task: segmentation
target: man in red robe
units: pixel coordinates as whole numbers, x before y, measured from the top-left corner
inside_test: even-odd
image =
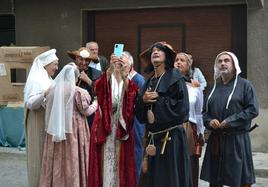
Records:
[[[138,88],[135,83],[128,79],[127,74],[127,66],[128,60],[127,55],[123,54],[120,58],[113,55],[111,56],[110,67],[96,82],[95,87],[95,91],[98,101],[100,107],[97,111],[92,125],[91,134],[89,168],[89,177],[88,186],[91,187],[118,186],[123,187],[136,187],[137,183],[135,173],[134,133],[133,127],[134,111],[134,101]]]

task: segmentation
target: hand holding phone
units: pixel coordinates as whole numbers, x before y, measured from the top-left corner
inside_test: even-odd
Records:
[[[119,58],[121,57],[123,52],[124,44],[115,44],[114,47],[114,55]]]

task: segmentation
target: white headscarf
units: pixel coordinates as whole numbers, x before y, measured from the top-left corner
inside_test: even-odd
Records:
[[[232,91],[229,96],[228,99],[226,106],[226,109],[228,109],[229,104],[235,89],[237,84],[237,80],[238,76],[241,72],[241,71],[237,57],[232,52],[224,51],[220,53],[219,53],[216,58],[215,60],[214,67],[214,85],[212,90],[208,97],[206,105],[206,110],[208,110],[208,105],[209,99],[210,99],[212,95],[215,90],[216,86],[216,80],[220,77],[220,73],[218,68],[217,67],[218,58],[222,55],[224,54],[228,54],[232,58],[236,72],[236,75],[234,85]]]
[[[51,84],[51,78],[48,74],[44,67],[49,64],[58,59],[55,53],[56,53],[56,49],[52,49],[50,50],[45,52],[37,56],[34,60],[28,76],[24,90],[24,102],[26,102],[30,96],[43,92],[48,89]]]
[[[54,80],[53,86],[47,97],[46,112],[46,132],[53,136],[52,141],[57,142],[61,141],[66,139],[65,133],[72,133],[72,127],[73,105],[73,99],[75,91],[75,87],[76,80],[79,75],[79,71],[74,63],[72,63],[64,66],[64,67]]]

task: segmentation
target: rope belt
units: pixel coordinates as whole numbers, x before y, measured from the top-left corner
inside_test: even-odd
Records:
[[[148,136],[148,137],[151,136],[153,137],[155,135],[161,134],[175,129],[179,127],[181,125],[178,125],[171,127],[160,131],[154,132],[149,131]]]
[[[147,145],[146,152],[147,150],[148,154],[152,156],[155,155],[155,149],[156,149],[154,143],[154,136],[159,134],[166,133],[165,137],[161,140],[163,142],[160,154],[162,154],[163,156],[167,142],[171,140],[171,137],[169,136],[169,132],[177,128],[179,128],[179,125],[177,125],[160,131],[154,132],[150,132],[149,130],[148,137],[150,136],[150,139],[148,147]],[[150,145],[152,150],[152,146],[154,150],[154,151],[150,150],[148,152],[147,149],[148,148],[149,148]]]

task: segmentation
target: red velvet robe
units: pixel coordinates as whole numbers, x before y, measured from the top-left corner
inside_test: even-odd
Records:
[[[102,187],[103,185],[102,177],[103,169],[103,145],[106,141],[106,137],[110,134],[112,129],[111,125],[112,117],[112,105],[111,84],[107,80],[107,74],[105,73],[95,82],[95,92],[98,98],[99,108],[96,113],[94,119],[91,129],[90,147],[89,162],[89,176],[88,187]],[[135,170],[134,138],[133,124],[134,114],[134,101],[138,88],[134,82],[129,81],[128,87],[125,91],[123,101],[123,107],[122,111],[123,117],[126,123],[126,130],[119,124],[116,130],[116,138],[120,139],[121,141],[119,164],[119,175],[120,187],[136,187],[137,185]],[[129,138],[126,140],[121,140],[121,139],[129,133]]]

